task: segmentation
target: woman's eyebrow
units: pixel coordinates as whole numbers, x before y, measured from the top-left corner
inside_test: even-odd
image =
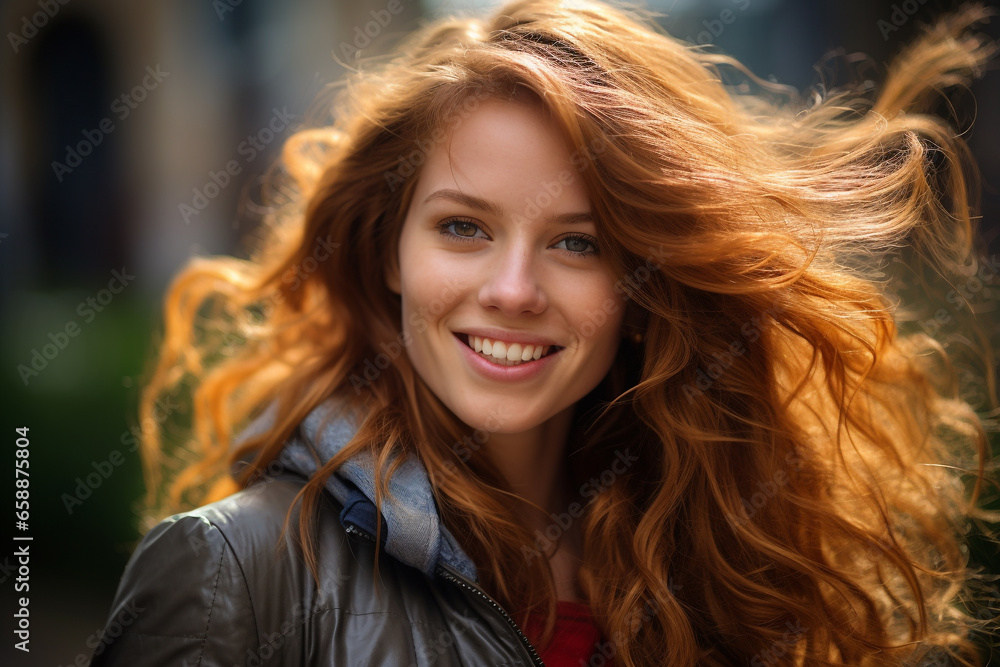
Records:
[[[503,216],[503,209],[500,205],[479,197],[467,194],[457,190],[451,189],[442,189],[434,192],[427,197],[424,201],[425,204],[430,201],[437,198],[448,199],[472,208],[486,212],[498,217]]]
[[[434,192],[427,197],[423,203],[439,198],[451,200],[474,209],[486,212],[497,217],[502,217],[504,212],[503,207],[498,204],[474,195],[470,195],[454,189],[442,189]],[[565,213],[548,217],[548,221],[559,224],[593,223],[594,219],[590,212],[578,212],[574,213]]]

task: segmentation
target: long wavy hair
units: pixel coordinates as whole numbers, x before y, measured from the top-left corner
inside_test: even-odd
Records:
[[[361,420],[348,447],[321,467],[300,493],[302,549],[315,574],[314,519],[325,481],[346,459],[365,449],[375,454],[380,495],[402,456],[417,455],[428,471],[442,519],[477,564],[482,586],[519,619],[545,618],[531,639],[544,645],[555,618],[555,587],[545,558],[526,558],[536,539],[511,513],[512,493],[480,447],[468,447],[470,433],[416,375],[402,344],[400,302],[383,281],[385,267],[395,262],[401,225],[425,156],[485,98],[536,99],[562,128],[589,193],[602,250],[627,301],[626,336],[608,377],[577,406],[570,460],[581,480],[607,470],[622,447],[640,458],[586,506],[581,581],[590,606],[620,665],[897,664],[940,648],[975,663],[969,636],[975,622],[965,603],[971,575],[961,543],[987,470],[988,440],[974,409],[961,398],[943,346],[925,333],[903,333],[883,269],[902,247],[945,276],[976,270],[975,168],[951,124],[929,113],[936,90],[972,79],[994,49],[967,29],[988,13],[974,6],[937,22],[895,60],[877,94],[853,88],[800,98],[754,77],[734,60],[666,36],[648,14],[589,1],[519,0],[484,18],[443,18],[412,34],[391,57],[368,63],[318,100],[307,124],[288,139],[269,184],[269,212],[248,258],[194,258],[168,289],[160,357],[141,399],[142,443],[152,519],[223,497],[269,473],[285,441],[312,408],[333,397]],[[164,419],[158,407],[165,396],[179,397],[184,408]],[[270,407],[268,427],[235,436]]]

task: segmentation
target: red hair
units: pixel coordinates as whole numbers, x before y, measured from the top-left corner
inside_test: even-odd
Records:
[[[541,611],[550,623],[535,640],[544,642],[555,614],[554,585],[545,559],[524,557],[536,538],[510,514],[511,491],[480,450],[463,446],[471,432],[427,389],[400,347],[400,307],[383,282],[427,145],[487,97],[537,97],[565,131],[587,185],[602,247],[630,304],[625,326],[642,341],[623,344],[609,376],[578,407],[572,461],[583,480],[609,467],[623,446],[640,458],[587,505],[582,580],[591,607],[620,665],[787,663],[825,665],[896,665],[937,646],[974,663],[968,634],[975,622],[957,603],[972,581],[960,543],[966,520],[979,515],[950,463],[971,460],[977,485],[984,477],[988,441],[976,414],[949,383],[937,383],[930,364],[948,362],[943,349],[929,336],[899,332],[885,284],[870,270],[900,245],[910,245],[946,274],[975,264],[971,165],[966,147],[944,121],[924,113],[928,92],[972,77],[994,49],[965,29],[986,14],[976,7],[942,20],[897,59],[876,99],[837,94],[808,107],[780,102],[751,76],[759,95],[737,94],[722,83],[720,71],[740,64],[671,39],[648,18],[587,0],[568,3],[522,0],[484,19],[443,19],[416,32],[391,60],[353,75],[315,123],[286,141],[273,213],[251,259],[194,259],[172,284],[165,304],[165,336],[156,370],[142,397],[142,417],[150,417],[163,394],[190,393],[190,422],[143,432],[152,517],[231,494],[264,473],[303,416],[332,395],[363,419],[347,448],[323,466],[301,492],[304,554],[315,569],[311,521],[325,481],[345,459],[366,448],[376,456],[381,492],[401,453],[415,452],[429,472],[441,516],[479,567],[482,585],[519,619]],[[273,424],[233,449],[234,435],[270,405]],[[382,354],[389,360],[377,378],[363,381],[365,364]],[[230,465],[249,456],[253,462],[231,478]],[[319,247],[336,249],[328,261],[317,258]]]

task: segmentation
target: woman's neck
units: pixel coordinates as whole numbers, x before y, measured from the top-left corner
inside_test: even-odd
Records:
[[[520,519],[536,538],[527,557],[548,559],[553,574],[558,600],[579,600],[583,597],[578,585],[577,575],[582,557],[582,539],[577,517],[570,513],[570,504],[579,498],[574,494],[566,460],[568,441],[574,411],[572,406],[531,431],[517,434],[493,433],[486,444],[488,455],[508,483],[512,491],[525,500],[517,509]],[[536,505],[545,511],[540,511],[528,503]]]
[[[568,497],[568,476],[565,463],[566,448],[573,415],[572,405],[530,431],[518,433],[492,433],[485,445],[488,456],[509,485],[512,491],[529,502],[539,506],[548,513],[560,511]],[[536,509],[531,515],[541,515]]]

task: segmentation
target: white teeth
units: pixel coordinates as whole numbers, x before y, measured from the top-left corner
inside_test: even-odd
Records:
[[[491,358],[494,363],[505,366],[516,365],[533,360],[537,360],[549,353],[551,346],[515,343],[507,343],[503,341],[496,341],[483,337],[468,335],[468,344],[477,352]]]

